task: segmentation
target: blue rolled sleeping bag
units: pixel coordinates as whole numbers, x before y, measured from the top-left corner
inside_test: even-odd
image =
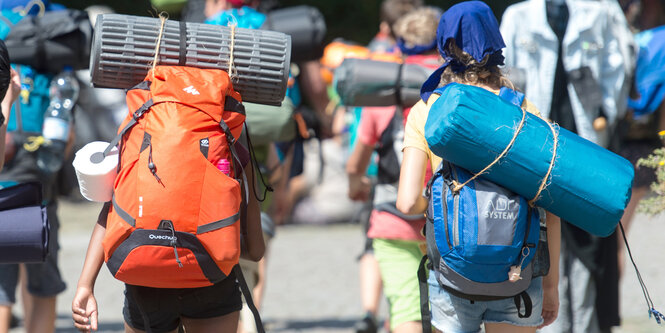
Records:
[[[634,170],[630,162],[604,148],[562,128],[554,127],[558,132],[558,144],[554,166],[545,189],[541,193],[535,204],[594,235],[605,237],[614,231],[630,199]],[[472,172],[477,173],[493,162],[510,143],[523,115],[522,110],[493,93],[480,87],[452,83],[436,90],[441,95],[431,106],[425,128],[425,137],[432,152],[438,156]],[[554,136],[546,121],[527,112],[525,123],[508,153],[481,176],[511,190],[530,200],[535,196],[550,166],[553,150]]]

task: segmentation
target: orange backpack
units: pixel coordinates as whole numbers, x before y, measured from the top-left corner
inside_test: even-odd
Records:
[[[189,288],[209,286],[229,276],[240,256],[240,228],[239,217],[242,203],[240,182],[236,179],[244,175],[234,145],[241,134],[245,121],[244,107],[226,72],[219,70],[172,66],[157,66],[146,76],[146,80],[127,91],[127,106],[131,112],[120,127],[118,136],[109,147],[119,143],[120,159],[103,245],[106,263],[114,277],[128,284],[160,288]],[[232,167],[229,177],[215,166],[222,159],[227,159]]]

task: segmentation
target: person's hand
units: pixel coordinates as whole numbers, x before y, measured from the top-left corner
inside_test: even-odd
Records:
[[[369,200],[371,189],[371,185],[370,181],[368,177],[362,176],[364,177],[350,177],[349,182],[349,190],[348,194],[350,199],[356,201],[365,201]]]
[[[543,293],[543,302],[542,317],[544,320],[542,324],[537,328],[542,328],[549,325],[554,322],[558,315],[559,305],[559,299],[558,288],[555,284],[555,286],[548,287],[544,286]]]
[[[78,287],[72,304],[72,316],[75,328],[82,332],[87,332],[96,331],[98,328],[98,314],[97,303],[91,288],[83,287]]]
[[[7,92],[5,97],[9,96],[11,99],[12,103],[16,100],[20,93],[21,89],[20,74],[19,76],[18,72],[13,69],[11,69],[11,77]]]
[[[9,115],[11,110],[11,106],[15,101],[19,95],[21,88],[20,77],[18,73],[13,69],[11,69],[11,76],[9,85],[6,93],[2,101],[2,111],[5,119],[9,119]]]

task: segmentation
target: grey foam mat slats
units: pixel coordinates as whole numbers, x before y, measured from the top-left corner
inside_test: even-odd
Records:
[[[142,81],[152,66],[156,44],[161,25],[160,19],[155,18],[115,14],[106,14],[99,17],[96,24],[91,53],[91,81],[95,87],[120,88],[126,89]],[[241,94],[243,101],[271,105],[279,105],[285,96],[289,71],[291,54],[291,37],[280,32],[235,28],[233,45],[233,65],[237,76],[234,80],[234,88]],[[185,66],[220,69],[228,71],[231,45],[231,29],[227,27],[186,22],[186,39]],[[180,61],[180,22],[167,20],[162,35],[157,64],[162,65],[178,65]]]

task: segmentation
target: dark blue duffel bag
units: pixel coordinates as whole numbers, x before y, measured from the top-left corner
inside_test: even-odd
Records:
[[[24,183],[11,187],[0,189],[0,263],[39,262],[43,262],[48,254],[49,224],[46,209],[42,204],[42,191],[40,183]]]

